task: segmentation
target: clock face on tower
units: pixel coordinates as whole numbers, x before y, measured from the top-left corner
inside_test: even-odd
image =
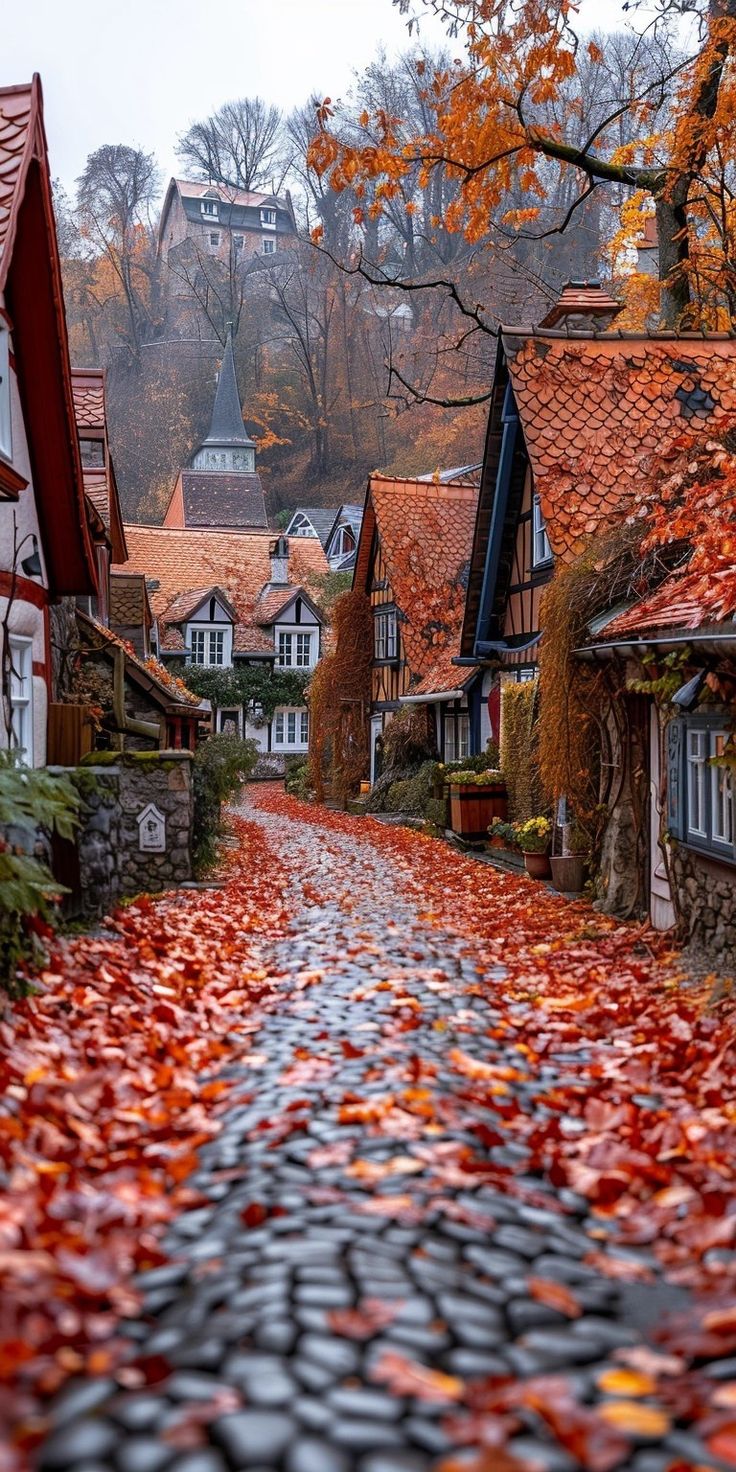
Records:
[[[220,449],[207,447],[200,450],[195,456],[193,462],[193,469],[226,472],[253,472],[255,468],[255,450],[248,448],[231,449],[227,448]]]

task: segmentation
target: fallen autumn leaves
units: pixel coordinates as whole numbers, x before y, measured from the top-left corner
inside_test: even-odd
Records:
[[[0,1421],[22,1441],[33,1440],[38,1423],[40,1397],[48,1397],[71,1373],[105,1374],[119,1362],[123,1346],[116,1336],[118,1318],[134,1311],[138,1300],[129,1285],[133,1275],[164,1260],[156,1241],[168,1218],[201,1199],[183,1184],[196,1165],[196,1148],[214,1133],[229,1085],[211,1075],[259,1025],[248,1017],[255,1003],[267,1005],[276,990],[260,963],[261,943],[284,922],[279,871],[259,829],[238,820],[239,849],[229,859],[227,889],[142,899],[117,912],[105,937],[81,936],[59,944],[34,996],[13,1006],[0,1024],[0,1158],[4,1175],[0,1207]]]
[[[278,1067],[286,1105],[253,1128],[276,1158],[283,1143],[304,1140],[310,1179],[301,1192],[314,1206],[418,1229],[434,1215],[492,1243],[497,1226],[482,1191],[560,1218],[553,1232],[572,1231],[586,1267],[614,1282],[653,1280],[659,1273],[699,1295],[682,1319],[662,1322],[658,1345],[621,1345],[596,1379],[592,1402],[581,1404],[573,1376],[558,1373],[473,1377],[421,1363],[421,1354],[390,1350],[378,1356],[369,1375],[396,1395],[447,1405],[443,1423],[476,1463],[446,1457],[443,1472],[519,1472],[512,1439],[531,1418],[591,1472],[627,1465],[631,1448],[695,1426],[714,1467],[736,1466],[736,1375],[709,1373],[736,1349],[734,1145],[736,1124],[732,1023],[728,1003],[713,1003],[711,981],[694,985],[662,939],[567,904],[524,879],[499,874],[414,833],[326,813],[271,793],[256,799],[284,834],[285,870],[255,824],[237,824],[241,844],[223,892],[140,902],[115,917],[116,935],[68,942],[45,979],[45,994],[17,1008],[0,1030],[7,1109],[0,1122],[0,1148],[10,1184],[0,1211],[4,1372],[16,1375],[13,1411],[26,1441],[33,1437],[39,1403],[67,1374],[104,1372],[117,1363],[116,1320],[131,1310],[130,1277],[161,1260],[158,1231],[171,1214],[198,1201],[187,1187],[197,1145],[218,1127],[215,1115],[235,1100],[217,1070],[240,1052],[242,1076],[268,1062],[267,1053],[248,1056],[248,1041],[279,992],[265,961],[270,939],[284,936],[300,907],[284,907],[290,869],[304,907],[333,906],[338,949],[355,937],[356,969],[337,1008],[350,1035],[333,1037],[329,939],[310,970],[297,960],[288,983],[289,1011],[314,1020]],[[365,1296],[326,1315],[331,1333],[356,1346],[389,1335],[401,1303]],[[526,1295],[576,1330],[582,1318],[576,1282],[554,1281],[541,1256],[526,1274]],[[369,917],[377,864],[420,945],[392,968],[392,920]],[[271,1210],[256,1195],[238,1211],[242,1228],[256,1234]],[[423,931],[449,956],[444,974],[421,953]],[[134,1386],[141,1369],[123,1365],[117,1383]],[[341,1076],[354,1064],[365,1071],[354,1089]],[[662,1467],[698,1465],[669,1456]],[[353,1013],[370,1030],[352,1031]],[[369,1149],[383,1135],[386,1152]]]

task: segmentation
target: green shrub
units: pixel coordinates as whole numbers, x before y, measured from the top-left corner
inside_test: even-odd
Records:
[[[57,918],[56,899],[62,888],[55,880],[49,868],[33,851],[40,835],[56,833],[70,839],[78,822],[79,797],[67,775],[51,776],[46,770],[26,768],[17,763],[12,753],[0,752],[0,985],[11,995],[21,995],[29,988],[18,976],[18,969],[24,963],[31,964],[43,958],[43,935]]]
[[[238,790],[255,766],[258,756],[258,749],[254,741],[241,739],[232,735],[220,734],[211,736],[199,744],[194,754],[193,766],[194,813],[192,843],[194,871],[199,873],[211,867],[217,859],[217,843],[222,831],[221,822],[221,805]]]
[[[452,773],[462,771],[484,772],[489,769],[495,770],[499,768],[499,752],[498,743],[489,740],[483,753],[450,763],[437,765],[438,780],[447,780]]]
[[[426,819],[434,828],[444,831],[447,825],[446,801],[441,798],[430,797],[425,804],[424,809],[424,815]]]
[[[423,815],[426,809],[426,805],[432,796],[435,774],[435,762],[426,760],[416,772],[391,784],[386,795],[385,811],[409,813],[413,815]]]
[[[288,794],[303,800],[308,798],[311,790],[309,776],[309,767],[308,760],[302,756],[287,756],[285,766],[285,789]]]

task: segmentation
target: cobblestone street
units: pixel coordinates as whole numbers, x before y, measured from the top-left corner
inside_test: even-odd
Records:
[[[431,1468],[614,1468],[651,1472],[673,1466],[733,1466],[707,1449],[693,1428],[702,1392],[691,1390],[684,1418],[673,1407],[676,1388],[693,1362],[655,1339],[669,1315],[690,1311],[687,1263],[700,1257],[677,1236],[689,1199],[672,1203],[663,1235],[678,1247],[669,1267],[656,1250],[657,1228],[620,1237],[612,1187],[601,1192],[594,1210],[582,1179],[578,1191],[545,1164],[537,1133],[563,1112],[562,1142],[585,1129],[624,1129],[644,1149],[626,1109],[655,1117],[660,1099],[641,1071],[638,1086],[616,1084],[616,1041],[544,1031],[559,1013],[539,1010],[530,985],[519,990],[519,905],[556,915],[566,933],[586,933],[591,985],[605,986],[588,910],[566,906],[524,878],[496,875],[415,834],[405,864],[391,865],[391,846],[410,841],[349,818],[325,821],[312,809],[297,822],[285,802],[267,793],[246,806],[290,879],[285,898],[292,922],[264,953],[283,990],[257,1033],[235,1052],[224,1073],[235,1084],[218,1137],[203,1148],[192,1184],[207,1201],[179,1217],[164,1242],[170,1261],[143,1276],[144,1311],[127,1325],[143,1383],[107,1378],[77,1382],[56,1403],[53,1429],[38,1457],[44,1472],[352,1472],[427,1472]],[[464,928],[464,916],[430,913],[412,853],[437,882],[495,885],[500,918],[508,902],[508,945],[517,971],[509,996],[502,934],[494,947]],[[722,1350],[701,1350],[694,1385],[711,1387],[736,1377],[728,1336]],[[601,1101],[598,1117],[580,1115],[591,1098]],[[605,1116],[611,1099],[622,1112],[619,1124]],[[535,935],[523,965],[532,969]]]

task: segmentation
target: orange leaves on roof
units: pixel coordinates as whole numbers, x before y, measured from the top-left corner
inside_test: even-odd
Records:
[[[595,338],[572,340],[561,337],[514,336],[511,329],[505,337],[511,380],[552,548],[557,556],[568,559],[581,543],[628,512],[683,433],[694,430],[714,435],[728,426],[736,407],[736,341],[726,338],[674,340]]]

